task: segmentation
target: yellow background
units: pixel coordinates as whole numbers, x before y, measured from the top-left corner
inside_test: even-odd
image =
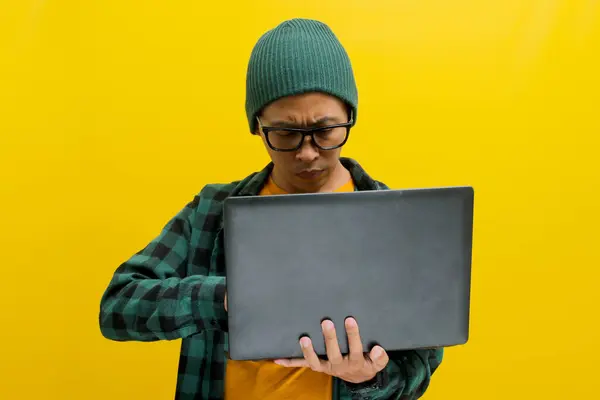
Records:
[[[449,349],[426,399],[590,399],[598,397],[598,334],[599,276],[598,239],[600,99],[600,2],[592,0],[385,0],[206,2],[196,0],[168,1],[1,0],[0,9],[0,239],[2,274],[0,281],[0,399],[169,399],[173,397],[180,342],[119,344],[101,338],[97,318],[100,297],[116,267],[156,235],[162,227],[205,183],[238,179],[262,167],[268,157],[258,139],[248,134],[244,111],[245,67],[253,44],[265,30],[290,17],[313,17],[330,24],[352,57],[360,91],[359,122],[343,155],[355,157],[376,177],[396,188],[470,184],[477,190],[473,275],[471,340],[468,345]]]

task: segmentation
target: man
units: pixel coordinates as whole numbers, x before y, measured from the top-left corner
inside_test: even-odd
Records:
[[[357,322],[350,317],[341,328],[328,321],[322,323],[328,358],[324,361],[316,356],[309,338],[304,338],[299,341],[304,359],[243,362],[227,360],[227,325],[225,268],[223,254],[222,203],[229,196],[388,189],[383,183],[373,180],[355,160],[341,157],[341,149],[357,119],[357,91],[350,61],[345,50],[328,26],[315,20],[294,19],[284,22],[262,36],[253,50],[248,67],[246,112],[251,132],[261,137],[272,162],[259,172],[228,184],[209,184],[166,225],[159,236],[118,268],[101,301],[100,325],[103,336],[116,341],[148,341],[182,339],[176,399],[417,399],[426,391],[433,373],[442,361],[442,349],[407,351],[388,354],[380,347],[362,349]],[[345,329],[349,337],[350,355],[340,355],[336,332]]]

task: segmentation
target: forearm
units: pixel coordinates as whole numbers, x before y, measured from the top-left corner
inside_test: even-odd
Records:
[[[433,349],[429,350],[418,350],[402,352],[400,356],[392,361],[389,367],[390,387],[392,395],[384,398],[388,399],[409,400],[415,400],[421,398],[429,387],[432,375],[441,363],[443,355],[443,349]]]
[[[416,400],[423,396],[429,385],[432,375],[441,363],[443,356],[443,349],[439,349],[408,351],[404,351],[390,356],[390,360],[387,366],[383,372],[384,378],[381,384],[352,390],[353,398],[359,399],[380,400]]]
[[[165,279],[134,279],[132,274],[127,276],[116,276],[107,289],[101,301],[100,314],[100,328],[103,335],[107,338],[118,341],[145,341],[168,340],[183,338],[205,330],[226,330],[227,315],[224,308],[225,277],[192,276],[182,279],[173,277]]]

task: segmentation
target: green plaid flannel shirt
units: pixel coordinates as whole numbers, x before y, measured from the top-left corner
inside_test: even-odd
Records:
[[[175,400],[216,400],[224,398],[224,383],[226,367],[227,335],[227,314],[223,307],[226,288],[223,247],[222,204],[227,196],[257,195],[265,183],[273,167],[271,163],[261,171],[253,173],[244,179],[226,184],[209,184],[166,225],[160,234],[144,248],[118,267],[101,300],[99,319],[101,332],[106,338],[117,341],[152,341],[182,339]],[[384,372],[385,379],[377,385],[352,385],[334,378],[332,400],[363,399],[398,399],[407,400],[420,398],[427,389],[432,375],[442,361],[444,351],[436,349],[390,352],[390,361]],[[383,183],[371,179],[357,162],[348,158],[341,158],[342,162],[352,175],[357,190],[388,190]]]

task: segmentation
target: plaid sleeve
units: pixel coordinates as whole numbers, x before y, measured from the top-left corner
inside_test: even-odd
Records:
[[[384,372],[386,376],[385,383],[382,387],[369,387],[358,389],[350,389],[346,386],[349,398],[356,399],[383,400],[415,400],[421,398],[426,391],[430,383],[431,378],[433,374],[441,364],[443,357],[443,348],[425,350],[405,351],[390,354],[390,361]]]
[[[201,224],[206,217],[197,209],[203,204],[202,192],[172,219],[168,222],[159,235],[142,250],[121,265],[115,272],[101,300],[99,321],[101,332],[106,338],[118,341],[144,341],[169,340],[183,338],[205,330],[225,330],[227,315],[224,308],[225,278],[220,276],[187,275],[187,264],[191,245],[192,225]],[[210,243],[206,238],[201,238],[201,242]],[[211,232],[201,232],[207,236]]]

